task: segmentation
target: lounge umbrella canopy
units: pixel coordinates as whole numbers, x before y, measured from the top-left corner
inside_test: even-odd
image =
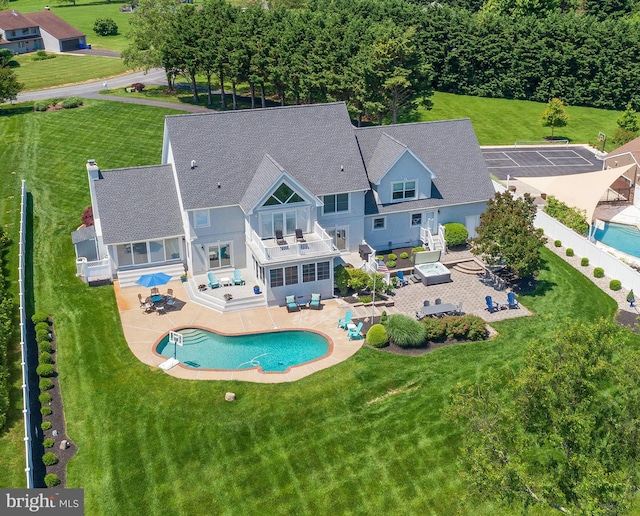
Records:
[[[136,280],[136,284],[140,285],[144,287],[153,287],[167,284],[171,280],[172,276],[162,272],[157,273],[145,274]]]

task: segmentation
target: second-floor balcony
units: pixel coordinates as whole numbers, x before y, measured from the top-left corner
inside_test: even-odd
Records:
[[[278,262],[301,258],[301,257],[322,255],[329,256],[337,255],[340,253],[333,244],[333,240],[320,225],[316,221],[313,232],[302,233],[303,241],[299,241],[294,234],[283,236],[284,242],[279,242],[274,238],[262,239],[255,231],[251,230],[249,234],[248,243],[262,262]]]

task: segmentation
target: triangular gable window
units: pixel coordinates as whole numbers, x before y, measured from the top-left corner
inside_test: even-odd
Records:
[[[291,204],[296,203],[305,202],[304,199],[286,184],[282,183],[267,200],[264,204],[264,206],[270,206],[284,204]]]

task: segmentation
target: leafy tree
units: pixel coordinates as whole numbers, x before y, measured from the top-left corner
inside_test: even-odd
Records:
[[[14,53],[9,49],[0,49],[0,67],[7,67],[14,57]]]
[[[638,121],[637,117],[637,113],[632,107],[631,103],[628,103],[625,110],[617,120],[618,127],[624,129],[633,133],[637,133],[639,129]]]
[[[22,89],[24,85],[18,81],[13,70],[7,67],[0,67],[0,101],[3,102],[15,98]]]
[[[471,240],[471,252],[476,255],[482,255],[486,262],[491,265],[504,264],[521,277],[526,277],[537,273],[541,263],[539,251],[546,241],[542,229],[536,229],[533,224],[537,209],[531,196],[526,193],[523,198],[515,198],[508,192],[494,194],[494,198],[490,199],[487,204],[487,208],[480,218],[480,224],[477,229],[477,237]]]
[[[564,105],[563,101],[558,98],[554,98],[549,101],[546,109],[542,113],[542,125],[545,127],[551,127],[552,132],[551,137],[553,139],[555,127],[563,127],[567,125],[569,118]]]
[[[93,30],[97,35],[104,36],[110,36],[118,34],[118,27],[114,20],[110,18],[97,18],[94,23]]]
[[[522,368],[517,372],[507,370],[500,374],[492,370],[479,385],[458,385],[451,394],[448,416],[465,429],[460,457],[461,474],[472,504],[474,497],[496,500],[515,509],[530,506],[552,507],[567,513],[583,515],[604,514],[620,514],[630,507],[636,492],[639,471],[640,445],[637,433],[640,416],[640,364],[637,351],[626,346],[628,333],[609,321],[602,320],[592,323],[579,323],[569,326],[550,343],[538,342],[527,350]]]

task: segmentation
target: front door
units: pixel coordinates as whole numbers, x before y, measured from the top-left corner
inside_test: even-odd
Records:
[[[424,227],[428,228],[431,232],[432,234],[436,234],[437,230],[436,211],[429,211],[425,213],[425,222]]]
[[[342,251],[347,249],[347,227],[337,227],[337,228],[326,229],[328,235],[332,238],[333,242],[337,249]]]
[[[217,244],[209,244],[207,256],[208,256],[208,266],[210,270],[225,267],[230,267],[232,263],[231,243],[221,243]]]

